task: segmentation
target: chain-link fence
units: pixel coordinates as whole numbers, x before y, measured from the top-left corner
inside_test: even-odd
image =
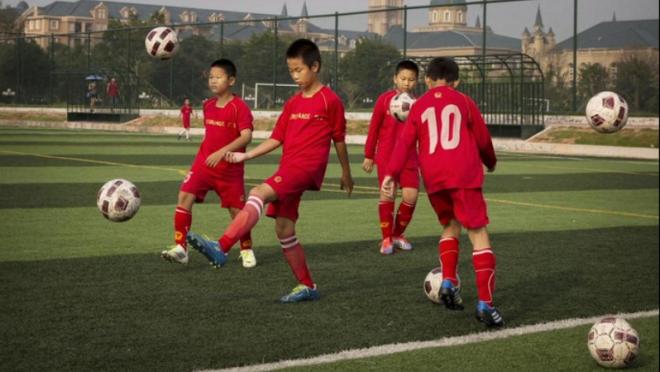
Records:
[[[341,95],[350,111],[370,110],[379,94],[391,87],[394,64],[402,58],[423,59],[436,56],[453,56],[472,60],[470,67],[482,72],[463,87],[479,97],[482,104],[494,104],[492,96],[507,96],[506,109],[513,113],[527,112],[531,106],[542,112],[576,113],[582,111],[587,98],[599,90],[616,90],[629,100],[633,113],[658,114],[658,14],[646,20],[617,20],[615,14],[595,20],[593,13],[602,3],[597,0],[527,0],[451,1],[435,0],[424,6],[373,9],[361,12],[290,16],[285,12],[277,16],[254,16],[246,13],[189,11],[174,7],[139,8],[140,14],[119,12],[114,19],[111,8],[102,31],[96,31],[98,20],[87,24],[83,18],[69,25],[69,32],[38,35],[30,16],[24,17],[26,34],[0,38],[0,102],[5,104],[65,106],[74,97],[83,101],[75,104],[90,106],[87,77],[97,75],[95,109],[112,109],[118,105],[124,108],[158,108],[179,107],[185,97],[197,105],[210,95],[205,78],[209,64],[219,57],[231,58],[238,67],[238,79],[234,90],[256,109],[278,109],[294,90],[283,58],[287,45],[296,38],[307,37],[319,44],[323,57],[322,79]],[[181,40],[179,53],[169,61],[154,60],[144,51],[144,37],[154,25],[173,23],[172,19],[187,22],[170,24],[177,31]],[[519,72],[524,61],[534,61],[541,73],[527,76]],[[502,72],[519,80],[508,88],[487,84],[500,80]],[[119,98],[110,97],[106,88],[111,77],[119,84]],[[610,0],[613,9],[622,4],[633,8],[644,0]],[[507,54],[519,62],[501,63]],[[96,7],[101,1],[80,1]],[[563,20],[554,27],[549,20]]]

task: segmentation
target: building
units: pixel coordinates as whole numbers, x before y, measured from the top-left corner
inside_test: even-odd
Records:
[[[577,66],[584,64],[600,64],[609,70],[613,78],[616,74],[616,63],[624,59],[634,57],[651,64],[657,66],[659,58],[658,40],[659,24],[659,19],[618,21],[614,14],[611,20],[599,23],[577,34]],[[522,35],[522,52],[530,55],[538,61],[543,71],[547,71],[552,68],[560,74],[572,79],[573,69],[573,58],[574,38],[570,37],[563,41],[557,43],[551,27],[545,32],[540,9],[538,8],[532,34],[526,27]]]

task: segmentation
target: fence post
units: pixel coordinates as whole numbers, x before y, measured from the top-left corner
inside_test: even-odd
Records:
[[[486,61],[487,39],[487,4],[485,0],[483,3],[483,17],[482,40],[482,74],[481,91],[480,93],[482,102],[485,98],[485,93],[486,73],[487,75],[486,68]]]
[[[224,57],[224,19],[220,24],[220,56],[223,57]]]
[[[407,5],[404,5],[403,18],[403,59],[407,58],[407,17],[408,19]]]
[[[578,72],[577,59],[577,33],[578,11],[578,0],[574,0],[574,9],[573,32],[573,65],[572,88],[572,111],[575,112],[577,111],[577,76]]]
[[[52,83],[54,70],[54,57],[55,39],[53,34],[51,33],[50,37],[49,50],[49,104],[52,105],[53,103],[53,88]]]
[[[339,16],[338,12],[335,12],[335,18],[334,37],[335,41],[334,52],[334,61],[333,82],[332,86],[333,90],[338,91],[338,66],[339,62],[338,49],[338,40],[339,34],[338,30],[339,24]]]
[[[87,69],[89,73],[89,71],[91,67],[91,34],[88,30],[87,34],[87,38],[86,42],[87,46]]]
[[[276,15],[274,18],[274,34],[273,53],[272,62],[273,84],[273,90],[272,88],[273,96],[273,101],[272,99],[273,107],[276,103],[277,99],[276,100],[277,82],[277,54],[278,32],[278,18]]]

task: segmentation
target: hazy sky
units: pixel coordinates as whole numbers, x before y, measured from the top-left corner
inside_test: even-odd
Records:
[[[540,3],[544,26],[552,27],[559,42],[571,36],[573,27],[573,0],[531,0],[519,2],[494,4],[487,7],[488,23],[496,33],[519,38],[525,25],[529,28],[533,25],[537,8]],[[202,0],[188,0],[184,3],[191,7],[275,14],[279,14],[285,2],[290,16],[299,15],[305,1],[310,15],[317,14],[326,14],[367,10],[368,0],[245,0],[235,1],[218,0],[214,1]],[[645,19],[658,19],[659,15],[658,0],[578,0],[579,31],[601,22],[610,20],[614,11],[618,20]],[[344,17],[340,21],[340,28],[364,31],[367,27],[367,16]],[[410,11],[408,23],[412,26],[426,25],[426,10]],[[130,2],[181,6],[181,0],[121,0],[121,2]],[[468,24],[473,25],[477,17],[482,11],[481,6],[469,6],[468,11]],[[431,0],[408,0],[404,2],[409,6],[428,5]],[[30,5],[47,5],[54,0],[25,0]],[[313,20],[321,27],[333,27],[334,21],[326,20]],[[15,5],[19,0],[3,0],[4,4]]]

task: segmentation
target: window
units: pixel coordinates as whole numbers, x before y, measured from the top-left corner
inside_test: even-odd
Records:
[[[59,30],[59,21],[57,20],[50,20],[50,30]]]
[[[451,19],[450,13],[449,11],[445,11],[444,14],[444,22],[449,22]]]
[[[459,11],[457,14],[457,17],[458,23],[463,23],[464,21],[463,17],[464,17],[462,12]]]
[[[104,9],[99,9],[97,12],[97,18],[104,19],[106,18],[106,10]]]
[[[435,23],[438,21],[438,13],[437,11],[433,11],[432,14],[432,22]]]

